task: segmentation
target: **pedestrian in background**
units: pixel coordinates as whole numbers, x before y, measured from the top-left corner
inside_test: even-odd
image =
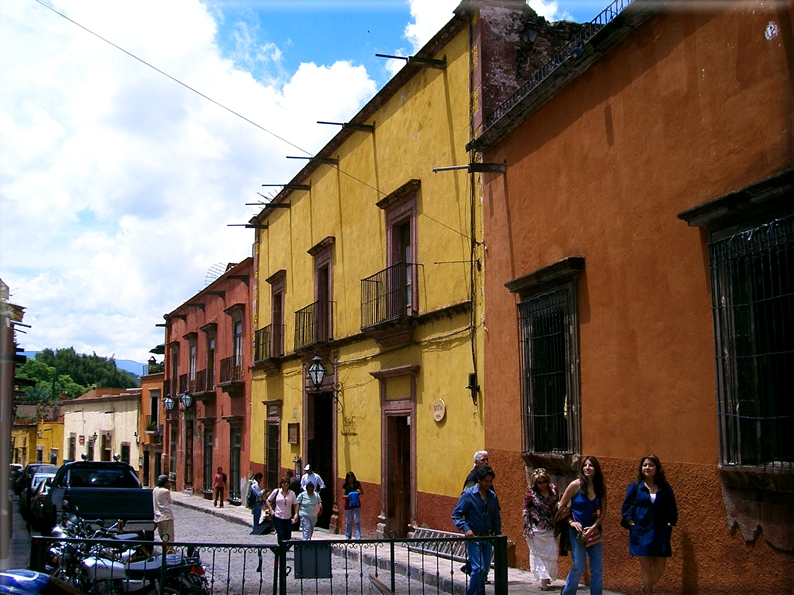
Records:
[[[353,472],[349,471],[346,475],[345,482],[343,485],[343,495],[346,520],[346,537],[348,540],[352,539],[353,526],[355,525],[355,532],[357,541],[361,539],[360,521],[361,503],[360,498],[363,493],[362,487],[360,483]]]
[[[297,497],[297,502],[299,510],[300,527],[301,527],[303,541],[307,541],[311,540],[318,517],[322,512],[322,502],[320,496],[315,492],[313,483],[310,482],[306,484],[306,491],[300,493]]]
[[[280,487],[273,490],[266,500],[266,504],[272,516],[278,539],[279,545],[291,538],[291,525],[298,520],[298,507],[296,495],[289,488],[289,480],[285,477],[280,480]]]
[[[224,507],[224,494],[227,481],[227,477],[220,465],[214,478],[214,498],[213,505],[216,506]]]
[[[485,466],[477,470],[477,484],[462,493],[452,515],[452,519],[456,527],[468,537],[477,536],[492,536],[501,534],[501,520],[498,500],[492,487],[495,474],[490,467]],[[470,567],[470,578],[466,595],[482,595],[485,591],[485,581],[490,565],[493,547],[490,541],[471,540],[466,542],[468,560]]]
[[[543,468],[536,468],[530,478],[529,488],[526,493],[523,515],[524,527],[524,534],[530,554],[529,559],[530,569],[534,574],[535,578],[540,581],[540,587],[542,591],[548,591],[550,583],[557,578],[559,549],[558,541],[554,535],[554,519],[558,498],[556,488],[551,482],[548,472]]]
[[[582,459],[579,477],[569,484],[559,502],[559,509],[570,505],[571,515],[568,521],[573,566],[566,579],[561,595],[573,595],[577,592],[579,581],[586,568],[586,557],[590,562],[590,595],[602,595],[603,569],[603,548],[601,540],[602,532],[601,524],[606,513],[607,501],[607,491],[599,463],[594,456],[587,456]]]
[[[264,490],[263,485],[263,473],[259,472],[254,475],[250,488],[250,499],[253,516],[253,531],[256,531],[260,525],[262,509],[263,505],[262,498]]]
[[[310,482],[314,484],[315,489],[318,495],[320,491],[326,487],[320,475],[314,472],[311,465],[307,464],[304,468],[305,472],[301,478],[300,483],[302,490],[305,490],[306,484]]]
[[[166,487],[169,482],[168,475],[161,475],[157,477],[156,486],[152,491],[154,514],[154,521],[156,525],[160,539],[165,542],[173,542],[175,538],[174,531],[174,517],[172,509],[173,501],[170,490]]]
[[[622,520],[621,524],[630,530],[629,545],[630,555],[639,558],[643,595],[650,595],[663,574],[667,559],[672,555],[671,542],[672,526],[676,525],[678,518],[677,507],[673,491],[666,479],[660,460],[651,453],[640,460],[636,480],[628,487],[621,511]]]
[[[487,451],[481,450],[474,453],[474,465],[464,482],[462,492],[472,487],[477,484],[476,473],[478,469],[489,465],[489,455]]]
[[[286,477],[290,482],[290,489],[297,497],[301,492],[300,478],[295,476],[293,469],[287,469],[285,473]]]

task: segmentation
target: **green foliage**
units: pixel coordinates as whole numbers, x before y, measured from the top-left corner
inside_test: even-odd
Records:
[[[116,367],[115,359],[102,357],[95,354],[89,355],[77,354],[73,347],[58,350],[46,349],[38,353],[35,360],[29,360],[15,372],[17,377],[34,380],[36,385],[25,390],[25,400],[40,402],[55,401],[59,399],[61,392],[67,392],[67,399],[73,399],[83,394],[93,387],[110,388],[128,388],[140,386],[138,378]]]

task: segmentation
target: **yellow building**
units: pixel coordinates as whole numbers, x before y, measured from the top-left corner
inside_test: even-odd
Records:
[[[36,436],[36,460],[55,465],[61,465],[64,461],[64,454],[62,449],[63,443],[63,431],[64,425],[62,420],[58,421],[43,421],[38,422]]]
[[[11,431],[11,445],[12,449],[11,462],[16,464],[25,465],[36,462],[36,442],[37,430],[35,421],[29,422],[25,420],[14,421]]]
[[[252,385],[251,467],[265,469],[267,488],[275,487],[284,470],[311,464],[327,486],[322,494],[325,505],[319,526],[344,527],[342,484],[347,471],[353,471],[364,488],[361,523],[366,534],[407,533],[417,525],[454,531],[450,515],[472,463],[472,454],[483,446],[483,406],[488,397],[479,388],[484,338],[482,280],[486,254],[482,239],[480,172],[499,176],[500,166],[470,165],[465,145],[482,114],[483,105],[511,91],[483,69],[479,56],[503,49],[498,27],[512,27],[528,13],[525,2],[472,2],[474,9],[459,8],[454,17],[289,183],[251,223],[256,228],[254,309],[255,351]],[[325,376],[317,387],[308,376],[309,367],[321,365]]]

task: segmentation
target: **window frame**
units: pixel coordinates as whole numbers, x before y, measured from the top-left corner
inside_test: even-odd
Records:
[[[581,452],[581,404],[578,306],[578,279],[585,267],[585,258],[571,256],[504,284],[510,292],[519,295],[516,307],[519,343],[519,377],[522,399],[522,455],[526,463],[534,467],[543,466],[550,469],[570,471],[574,468]],[[528,359],[532,357],[526,350],[531,347],[523,322],[524,315],[521,311],[529,309],[531,303],[558,293],[562,298],[558,300],[564,315],[563,325],[565,341],[564,347],[566,388],[565,407],[567,422],[566,448],[549,451],[537,451],[530,425],[533,419],[532,396],[530,390],[532,380],[531,371],[527,370]]]

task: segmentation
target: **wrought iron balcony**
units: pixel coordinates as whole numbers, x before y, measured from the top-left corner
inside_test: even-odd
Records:
[[[220,380],[218,386],[232,397],[242,396],[244,392],[244,385],[242,359],[242,354],[221,359]]]
[[[330,342],[333,338],[333,310],[334,302],[328,301],[317,301],[302,309],[295,312],[295,351],[305,350],[317,344]]]
[[[215,391],[213,369],[196,371],[196,377],[194,390],[190,392],[197,399],[204,402],[212,401],[215,396]]]
[[[264,370],[268,375],[277,372],[280,368],[281,359],[284,355],[284,343],[285,325],[275,325],[271,324],[255,332],[254,349],[254,367]]]
[[[177,394],[182,394],[188,391],[188,374],[183,374],[179,376],[178,390]],[[172,398],[174,397],[174,394],[171,394]]]
[[[418,297],[418,264],[410,263],[397,263],[361,281],[361,328],[363,333],[374,338],[383,346],[388,346],[406,342],[412,338],[419,310]]]
[[[165,362],[162,363],[147,363],[144,372],[145,375],[152,375],[165,372]]]

